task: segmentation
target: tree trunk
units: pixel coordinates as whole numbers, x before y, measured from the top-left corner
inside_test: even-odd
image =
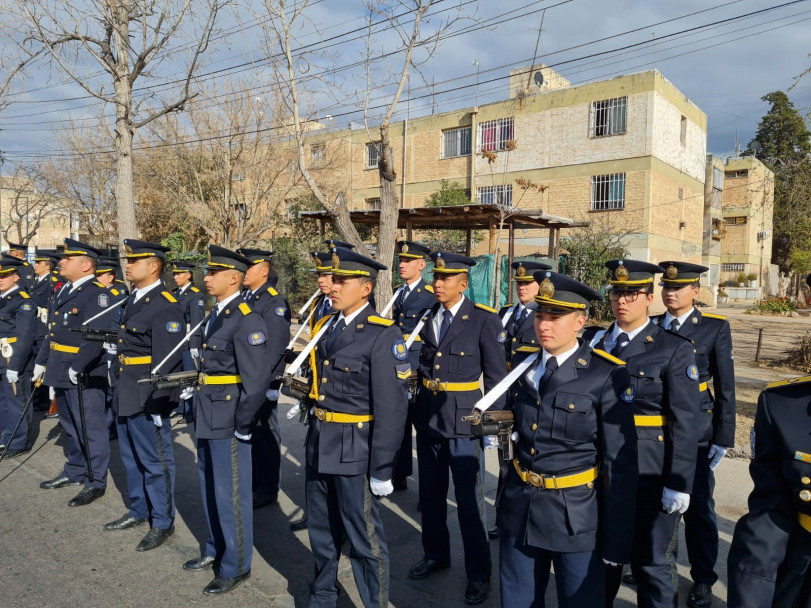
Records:
[[[381,201],[377,256],[377,261],[390,268],[393,262],[399,212],[396,188],[396,174],[392,149],[390,144],[388,132],[388,125],[385,121],[380,127],[381,139],[381,154],[378,166],[380,181],[380,194]],[[376,287],[376,301],[381,309],[392,296],[392,286],[391,271],[379,272]]]

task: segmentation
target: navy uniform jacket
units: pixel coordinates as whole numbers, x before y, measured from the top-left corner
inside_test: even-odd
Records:
[[[700,383],[704,384],[713,380],[712,391],[708,389],[701,392],[699,441],[704,444],[709,443],[725,447],[734,447],[736,402],[735,395],[734,360],[730,326],[725,317],[708,313],[701,313],[697,308],[692,313],[678,330],[679,334],[693,341]],[[656,324],[663,323],[665,314],[651,318]]]
[[[510,312],[510,316],[503,328],[503,333],[498,340],[503,340],[506,353],[506,359],[509,370],[520,362],[530,353],[535,351],[539,346],[534,326],[535,313],[538,305],[534,302],[530,302],[517,330],[513,326],[515,312],[518,304],[502,307],[498,314],[502,322],[506,314]]]
[[[103,316],[109,318],[109,329],[119,330],[120,320],[127,304],[123,304],[116,307],[117,308],[106,315]],[[111,286],[107,288],[112,297],[111,304],[114,305],[128,297],[128,294],[119,290],[116,286]]]
[[[24,261],[17,271],[20,278],[19,283],[20,288],[28,292],[36,280],[36,276],[31,265],[26,261]]]
[[[356,415],[374,415],[371,422],[345,423],[326,422],[312,416],[306,443],[306,462],[320,473],[351,476],[366,474],[381,480],[391,480],[394,460],[403,438],[407,410],[402,405],[407,399],[407,381],[411,370],[400,331],[390,320],[376,316],[371,306],[367,305],[341,333],[327,350],[325,344],[328,334],[321,339],[311,355],[312,367],[314,371],[311,398],[315,399],[316,407],[332,412]],[[317,326],[316,333],[324,323],[333,322],[337,312],[324,318]]]
[[[36,304],[25,291],[18,287],[18,288],[0,300],[0,338],[6,338],[11,342],[12,354],[8,362],[5,357],[0,357],[0,370],[10,369],[21,373],[33,369],[34,359],[33,347],[37,325],[41,325],[38,319]]]
[[[173,289],[172,293],[178,301],[183,311],[184,319],[183,325],[184,329],[184,335],[202,321],[206,314],[205,305],[205,298],[198,288],[191,285],[181,293],[180,288]],[[202,335],[205,328],[201,326],[189,339],[187,345],[187,349],[199,349],[202,342]]]
[[[130,291],[125,282],[116,278],[112,287],[113,287],[123,294],[126,297],[130,295]]]
[[[71,286],[67,285],[55,296],[49,318],[49,332],[37,355],[36,363],[46,366],[44,382],[47,386],[58,388],[71,388],[76,387],[70,381],[68,371],[71,367],[77,372],[86,374],[91,385],[104,389],[107,385],[107,368],[102,356],[104,352],[102,342],[84,340],[80,331],[83,322],[109,308],[112,303],[110,294],[102,283],[89,280],[71,291]],[[104,330],[109,328],[108,312],[88,324],[91,328]]]
[[[634,395],[634,412],[636,416],[665,416],[666,426],[637,426],[639,462],[639,486],[644,487],[666,487],[672,490],[685,493],[691,493],[695,470],[699,432],[697,403],[700,399],[694,353],[691,342],[678,334],[662,329],[653,323],[649,323],[618,355],[626,363]],[[584,333],[584,340],[605,351],[602,337],[597,344],[593,343],[595,328],[591,328]],[[613,331],[613,324],[606,331],[606,335]]]
[[[43,279],[34,281],[30,290],[27,291],[37,308],[37,313],[38,321],[35,325],[36,340],[39,342],[43,339],[47,333],[47,316],[51,306],[54,294],[55,287],[59,281],[56,275],[50,273]]]
[[[437,302],[425,316],[425,323],[421,331],[422,347],[420,354],[420,375],[423,379],[454,383],[478,382],[483,373],[485,392],[489,391],[507,374],[504,358],[504,348],[497,340],[502,329],[499,319],[494,310],[465,298],[441,343],[437,345],[432,321],[442,305]],[[465,391],[432,391],[421,384],[418,391],[418,406],[414,425],[418,432],[444,438],[465,437],[471,436],[471,424],[460,419],[471,413],[473,407],[482,394],[480,389]],[[506,396],[502,395],[490,407],[495,410],[504,409]]]
[[[526,377],[537,369],[537,362],[508,389],[515,420],[514,430],[519,434],[515,455],[522,469],[542,474],[559,476],[577,474],[599,466],[599,478],[589,485],[559,490],[548,490],[537,488],[522,481],[512,463],[508,467],[498,505],[499,527],[509,535],[530,546],[563,553],[592,551],[600,546],[603,558],[616,563],[629,563],[633,535],[637,481],[637,443],[632,406],[628,403],[630,380],[626,369],[619,360],[600,351],[593,352],[585,342],[550,377],[541,396]]]
[[[738,608],[761,608],[771,606],[807,606],[810,599],[805,588],[806,597],[798,598],[803,579],[808,577],[808,567],[811,560],[811,533],[798,522],[800,516],[811,517],[811,392],[811,376],[798,379],[776,382],[770,385],[760,395],[755,421],[754,454],[750,467],[754,488],[748,499],[749,512],[737,522],[729,555],[729,605]]]
[[[267,372],[266,327],[260,316],[255,314],[241,296],[237,296],[217,317],[210,331],[204,335],[201,357],[200,375],[227,376],[238,375],[242,381],[238,384],[199,384],[194,401],[196,437],[200,439],[227,439],[233,437],[235,431],[245,436],[251,434],[251,422],[255,414],[264,402],[270,379]]]
[[[137,301],[128,303],[121,317],[118,335],[118,381],[114,405],[119,416],[133,416],[144,413],[167,416],[174,405],[170,400],[171,389],[156,391],[153,384],[138,384],[138,380],[148,378],[151,372],[185,336],[185,325],[182,309],[175,298],[161,284],[151,290]],[[182,349],[178,349],[159,369],[159,373],[169,373],[180,371]],[[149,357],[150,361],[140,364],[124,364],[125,359],[134,357]]]
[[[407,340],[422,316],[428,308],[432,307],[436,302],[432,287],[422,279],[411,289],[401,308],[394,305],[392,314],[392,318],[403,334],[403,338]],[[421,340],[418,335],[410,347],[408,360],[412,364],[412,369],[416,370],[419,362],[419,354],[421,347]]]
[[[252,308],[265,321],[267,340],[267,363],[271,381],[282,375],[284,370],[284,361],[283,356],[290,339],[291,310],[285,297],[276,291],[269,281],[259,288],[246,300]]]

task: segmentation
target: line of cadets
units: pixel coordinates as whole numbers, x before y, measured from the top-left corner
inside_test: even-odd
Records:
[[[515,457],[500,466],[496,524],[489,536],[499,538],[501,606],[542,606],[552,564],[560,606],[612,606],[622,577],[622,564],[630,564],[640,607],[677,606],[676,547],[682,514],[693,583],[688,606],[709,606],[718,550],[713,472],[734,440],[735,409],[733,355],[728,322],[693,307],[703,267],[675,261],[654,265],[633,260],[609,261],[611,306],[616,320],[606,330],[584,329],[590,304],[603,298],[587,286],[534,262],[513,263],[517,303],[498,312],[464,297],[474,259],[405,241],[397,243],[401,286],[393,295],[393,321],[377,315],[370,299],[377,275],[387,267],[352,250],[348,244],[328,241],[331,251],[313,253],[321,294],[311,304],[309,320],[315,344],[305,371],[312,389],[300,407],[307,421],[305,510],[295,529],[308,527],[315,566],[309,606],[336,606],[338,596],[337,569],[343,540],[348,538],[355,581],[365,606],[388,606],[389,556],[377,498],[406,488],[411,469],[411,424],[416,430],[424,557],[407,572],[420,580],[451,566],[446,497],[452,475],[464,549],[465,603],[478,604],[488,598],[491,570],[483,490],[483,449],[495,447],[491,437],[477,438],[465,420],[484,391],[497,395],[490,408],[513,410]],[[59,279],[51,274],[53,255],[36,256],[48,268],[35,283],[21,260],[5,256],[0,263],[0,335],[13,354],[3,357],[2,442],[8,457],[30,451],[31,418],[22,414],[32,379],[52,387],[68,444],[64,469],[40,487],[85,486],[68,505],[86,505],[104,494],[109,448],[105,403],[112,405],[131,506],[126,514],[103,527],[114,531],[149,524],[137,550],[151,550],[174,532],[174,466],[168,421],[173,408],[195,425],[200,485],[210,533],[202,556],[183,565],[190,572],[214,567],[215,578],[204,590],[208,595],[228,592],[251,574],[252,510],[277,500],[280,439],[276,411],[284,351],[289,339],[290,308],[276,289],[268,251],[210,248],[205,285],[218,304],[207,318],[202,294],[190,284],[192,267],[175,264],[175,296],[160,282],[167,247],[128,239],[126,276],[136,288],[131,296],[100,275],[114,274],[114,263],[86,244],[66,238]],[[772,386],[762,395],[756,424],[750,513],[739,522],[730,556],[730,606],[802,605],[807,601],[811,487],[807,424],[808,393],[799,381]],[[198,385],[178,392],[141,383],[159,368],[160,373],[197,369]],[[91,342],[79,331],[84,324],[94,329],[118,328],[118,344]],[[655,277],[660,273],[667,313],[649,319]],[[30,301],[44,280],[60,285],[49,302]],[[530,355],[535,360],[513,381],[504,377]],[[420,278],[428,256],[434,263],[432,286]],[[192,337],[187,347],[173,350],[187,331]],[[28,331],[45,318],[45,331]],[[10,424],[23,416],[13,438]],[[107,311],[126,296],[125,306]],[[408,385],[416,370],[417,388]]]

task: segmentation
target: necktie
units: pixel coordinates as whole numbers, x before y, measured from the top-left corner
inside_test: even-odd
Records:
[[[452,322],[453,318],[452,313],[448,310],[443,311],[443,317],[440,328],[439,333],[438,340],[438,344],[441,342],[445,335]]]
[[[626,342],[630,342],[627,333],[621,332],[618,337],[615,345],[610,354],[616,356],[622,351],[624,347]]]
[[[671,322],[669,328],[670,330],[677,333],[680,326],[678,319],[674,318]]]
[[[206,327],[205,336],[207,338],[209,337],[212,331],[213,327],[218,315],[219,308],[220,307],[216,306],[212,311],[210,318]]]
[[[331,307],[331,302],[330,298],[325,296],[323,301],[322,304],[322,310],[321,315],[322,317],[329,313],[329,311]]]
[[[539,395],[551,377],[554,371],[558,369],[558,363],[556,357],[552,356],[547,360],[545,370],[538,384],[538,389]]]
[[[342,317],[333,327],[330,332],[325,342],[325,347],[327,351],[330,351],[334,343],[342,331],[346,326],[345,320]]]
[[[409,288],[406,286],[401,290],[395,303],[395,307],[399,310],[402,310],[404,303],[410,292]]]
[[[520,307],[520,310],[516,314],[513,321],[510,334],[515,335],[519,328],[522,321],[523,321],[524,315],[526,311],[526,307]]]

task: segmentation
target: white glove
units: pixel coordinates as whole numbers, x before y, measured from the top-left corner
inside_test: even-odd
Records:
[[[181,392],[179,398],[182,401],[184,401],[192,398],[194,393],[194,388],[192,387],[185,387]]]
[[[677,512],[682,515],[688,509],[690,502],[690,495],[685,493],[675,491],[665,487],[663,490],[662,501],[663,509],[669,514]]]
[[[39,379],[44,375],[46,367],[42,365],[36,364],[32,375],[32,381],[35,381]]]
[[[244,441],[248,441],[250,440],[252,436],[251,434],[245,435],[243,435],[235,431],[234,433],[235,437],[239,439]]]
[[[200,353],[200,349],[198,348],[190,348],[190,353],[192,357],[195,361],[199,361]]]
[[[294,418],[299,415],[301,410],[300,403],[301,402],[296,402],[296,404],[287,412],[286,417],[289,421],[290,420]]]
[[[709,461],[709,466],[710,470],[714,471],[720,464],[722,460],[725,456],[728,450],[729,449],[712,444],[711,443],[708,455]]]
[[[6,373],[6,377],[7,381],[11,384],[18,382],[19,378],[19,376],[18,372],[8,369]]]
[[[486,435],[483,437],[484,449],[489,450],[494,449],[498,447],[498,441],[496,436],[492,435]]]
[[[151,417],[156,427],[161,428],[162,426],[162,420],[160,416],[158,415],[151,414]]]
[[[279,390],[275,389],[269,389],[266,393],[266,398],[270,401],[278,401],[280,394]]]
[[[620,564],[604,559],[606,558],[602,558],[603,563],[606,565],[614,567],[618,567],[619,565]]]
[[[511,435],[511,440],[514,442],[518,442],[519,438],[519,434],[518,433],[514,431]]]
[[[377,479],[373,477],[370,477],[370,486],[371,492],[375,495],[380,497],[387,496],[393,492],[393,485],[391,480],[382,481]]]
[[[78,384],[78,372],[77,372],[71,368],[70,367],[68,372],[69,376],[69,379],[72,384]]]
[[[53,387],[49,387],[49,400],[51,400],[55,399],[55,390]]]

